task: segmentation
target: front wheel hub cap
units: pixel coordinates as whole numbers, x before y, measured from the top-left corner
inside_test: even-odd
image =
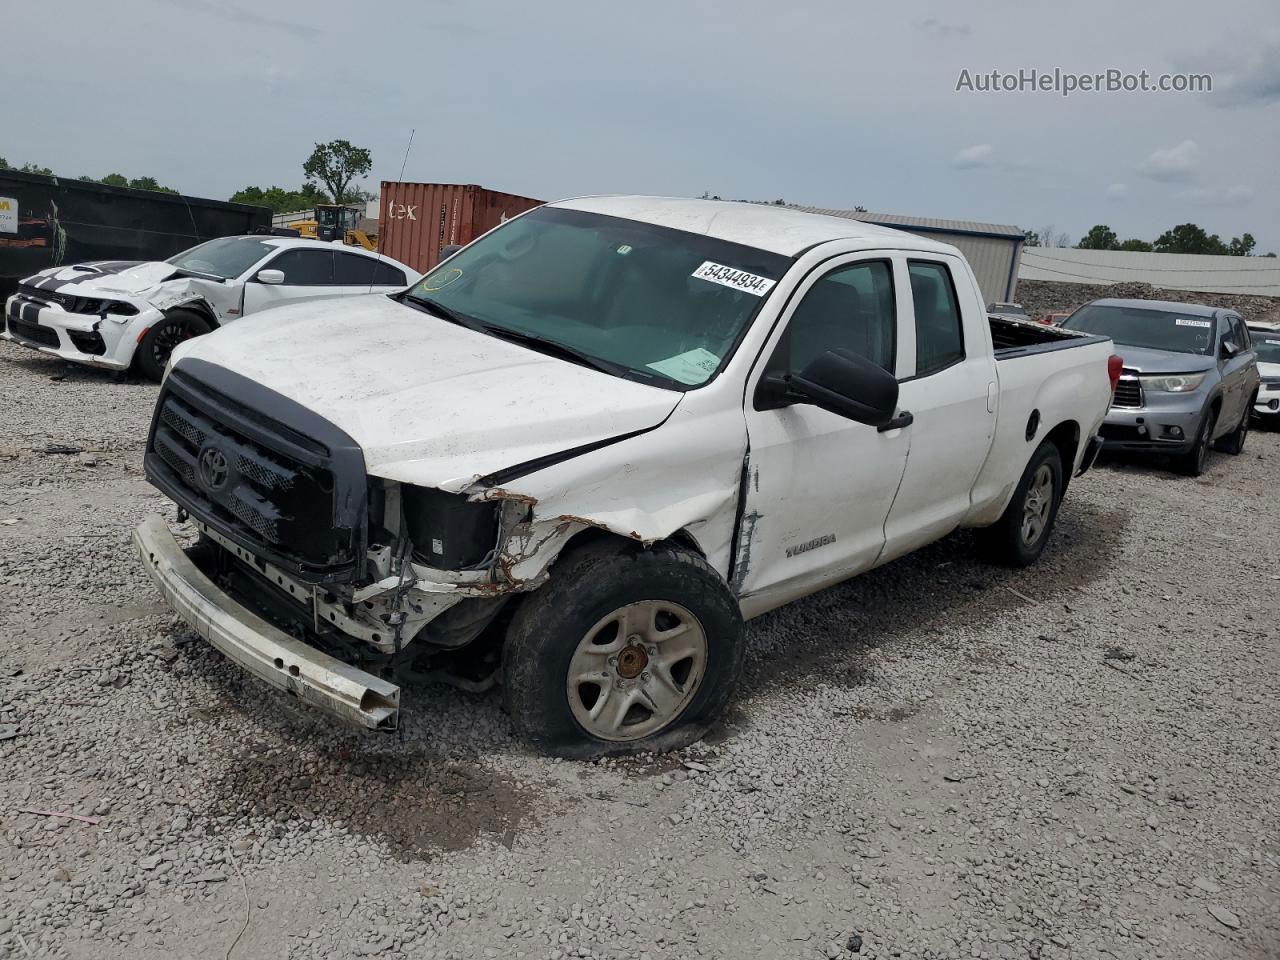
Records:
[[[669,601],[648,600],[627,604],[602,617],[580,640],[570,660],[566,680],[566,694],[573,717],[588,735],[601,740],[617,742],[635,741],[653,735],[677,720],[693,700],[705,677],[709,656],[707,636],[699,620],[689,609]]]

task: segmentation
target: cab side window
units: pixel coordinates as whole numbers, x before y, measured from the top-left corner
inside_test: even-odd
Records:
[[[842,349],[851,351],[893,373],[895,356],[896,322],[891,265],[887,262],[873,261],[853,264],[835,269],[814,283],[792,314],[787,330],[769,367],[776,372],[799,372],[825,351]]]
[[[925,261],[910,261],[908,267],[914,307],[916,338],[916,377],[922,377],[935,373],[964,359],[965,355],[961,317],[956,292],[949,269],[944,263]]]

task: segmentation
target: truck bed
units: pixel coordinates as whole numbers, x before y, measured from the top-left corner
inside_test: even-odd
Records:
[[[995,358],[999,361],[1046,351],[1073,347],[1106,339],[1095,335],[1082,334],[1043,324],[1013,320],[1004,317],[988,316]]]
[[[997,416],[988,458],[972,491],[973,508],[963,525],[980,526],[994,522],[1003,511],[1033,450],[1055,428],[1066,423],[1075,445],[1073,461],[1062,465],[1067,476],[1074,474],[1088,439],[1095,433],[1110,403],[1111,385],[1106,367],[1113,348],[1110,338],[1081,334],[1044,325],[992,317],[990,321],[998,381]]]

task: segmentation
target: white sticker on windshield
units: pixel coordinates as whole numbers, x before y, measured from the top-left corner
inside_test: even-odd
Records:
[[[775,284],[775,280],[752,274],[727,266],[707,261],[693,272],[692,277],[716,283],[757,296],[763,296]]]
[[[1203,328],[1208,328],[1212,325],[1210,321],[1184,318],[1175,318],[1175,324],[1179,326],[1187,326]]]
[[[699,347],[684,353],[646,365],[650,368],[681,383],[693,385],[704,383],[714,373],[720,361],[719,357],[704,348]]]
[[[1280,340],[1266,339],[1264,342],[1267,344],[1280,346]]]

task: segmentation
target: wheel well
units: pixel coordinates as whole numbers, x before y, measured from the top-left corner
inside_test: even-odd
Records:
[[[644,549],[637,540],[617,534],[611,531],[595,527],[588,527],[571,536],[561,549],[554,564],[571,549],[576,549],[591,544],[613,541],[620,546],[628,546],[638,549]],[[686,529],[680,529],[658,543],[678,544],[705,558],[705,553],[694,537]]]
[[[201,300],[197,300],[180,304],[163,312],[166,317],[175,312],[184,311],[196,313],[208,322],[213,329],[217,329],[220,325],[215,313],[207,303]]]
[[[1063,483],[1064,491],[1070,480],[1073,470],[1076,453],[1079,448],[1080,432],[1079,425],[1073,421],[1064,421],[1056,426],[1047,434],[1045,439],[1055,445],[1058,449],[1063,468]]]

